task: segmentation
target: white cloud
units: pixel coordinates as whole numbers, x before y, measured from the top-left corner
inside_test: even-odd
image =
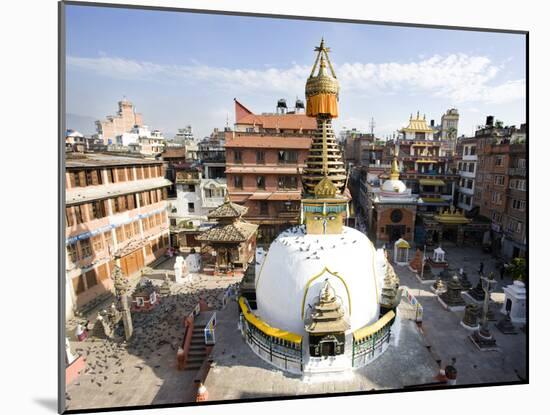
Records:
[[[467,102],[496,103],[505,103],[525,98],[525,79],[514,79],[498,82],[497,76],[502,68],[496,65],[487,57],[462,54],[453,54],[445,56],[437,55],[414,62],[404,63],[391,62],[378,64],[368,63],[345,63],[335,66],[341,85],[343,94],[347,91],[389,94],[404,93],[417,95],[425,94],[431,97],[443,98],[454,104]],[[216,87],[228,90],[253,92],[257,91],[282,93],[294,95],[303,93],[304,84],[311,67],[296,64],[284,69],[273,67],[261,69],[233,69],[221,67],[213,67],[195,62],[191,65],[170,65],[112,57],[102,55],[96,58],[74,57],[70,56],[66,59],[69,67],[92,72],[112,78],[164,82],[187,82],[193,84],[206,83],[209,88]]]

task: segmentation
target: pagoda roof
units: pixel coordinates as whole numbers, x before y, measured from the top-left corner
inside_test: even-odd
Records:
[[[223,204],[219,206],[213,210],[208,214],[208,219],[231,218],[238,218],[245,214],[249,208],[233,203],[227,197]]]
[[[242,242],[247,240],[257,231],[258,225],[241,221],[234,222],[224,225],[219,224],[201,233],[196,239],[201,241],[216,242]]]
[[[305,329],[308,333],[317,334],[331,333],[340,332],[344,332],[350,328],[350,324],[346,320],[342,319],[332,320],[328,321],[320,320],[315,320],[305,327]]]
[[[454,224],[467,224],[472,222],[472,219],[466,218],[464,212],[454,208],[452,205],[448,210],[443,211],[436,215],[434,215],[434,219],[439,223]]]
[[[408,126],[402,129],[401,131],[406,132],[426,132],[430,133],[434,131],[428,126],[428,125],[425,118],[425,115],[422,119],[418,111],[415,119],[412,115],[411,115]]]

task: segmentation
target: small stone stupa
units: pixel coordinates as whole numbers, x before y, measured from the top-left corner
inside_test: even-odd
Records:
[[[334,356],[344,353],[345,331],[349,329],[350,325],[346,317],[345,312],[330,283],[326,280],[319,296],[319,301],[314,307],[311,317],[311,322],[305,326],[305,330],[309,333],[310,351],[311,356]],[[327,342],[327,335],[331,337]],[[331,350],[323,350],[329,348]]]
[[[465,302],[461,295],[462,287],[459,278],[455,275],[447,284],[447,290],[442,294],[438,296],[439,300],[445,308],[452,311],[456,311],[463,310],[465,306]]]

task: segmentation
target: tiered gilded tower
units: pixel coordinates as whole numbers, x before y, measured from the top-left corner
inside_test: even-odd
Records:
[[[302,176],[303,184],[303,192],[302,207],[307,233],[314,234],[330,234],[341,233],[348,206],[348,199],[342,195],[346,181],[346,175],[341,153],[332,128],[332,119],[338,117],[338,104],[339,84],[328,55],[330,49],[324,45],[324,40],[314,50],[318,53],[305,89],[306,99],[306,114],[317,119],[317,127]]]

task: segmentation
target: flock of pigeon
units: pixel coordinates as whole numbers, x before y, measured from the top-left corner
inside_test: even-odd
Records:
[[[227,286],[233,281],[223,280],[213,281],[211,277],[195,277],[184,284],[172,284],[170,295],[160,299],[160,304],[150,312],[132,313],[133,331],[132,338],[127,342],[117,342],[92,337],[82,342],[73,343],[72,350],[85,358],[86,368],[76,381],[68,386],[66,396],[68,407],[75,407],[71,400],[77,401],[77,407],[86,408],[85,399],[91,393],[98,393],[116,398],[116,392],[128,385],[147,367],[154,371],[156,377],[162,378],[162,371],[171,370],[178,349],[183,339],[183,318],[190,314],[200,300],[204,299],[211,308],[220,309]],[[118,334],[123,338],[123,328],[121,324]],[[72,326],[77,320],[72,320]]]

